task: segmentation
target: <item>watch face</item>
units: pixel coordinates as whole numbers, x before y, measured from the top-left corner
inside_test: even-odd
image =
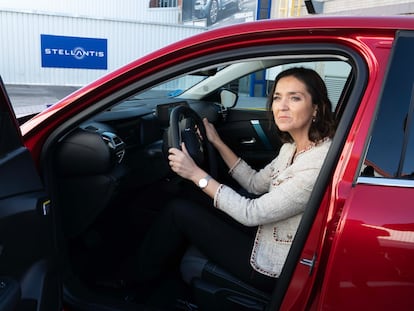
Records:
[[[201,189],[205,188],[208,184],[209,181],[212,177],[209,175],[207,175],[207,176],[199,180],[198,185]]]
[[[207,186],[208,180],[205,178],[204,178],[200,180],[199,183],[199,187],[202,188],[206,187]]]

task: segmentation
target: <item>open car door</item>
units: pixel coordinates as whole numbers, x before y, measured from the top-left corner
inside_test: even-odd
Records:
[[[19,310],[62,310],[61,301],[61,283],[57,261],[57,251],[53,209],[38,173],[30,152],[24,145],[18,124],[3,83],[0,78],[0,311]]]

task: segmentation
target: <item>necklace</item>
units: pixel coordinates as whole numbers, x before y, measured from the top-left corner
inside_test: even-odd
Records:
[[[315,142],[311,142],[307,147],[303,149],[298,151],[296,150],[293,155],[291,161],[291,165],[299,155],[304,153],[304,152],[308,151],[317,145],[316,144]]]

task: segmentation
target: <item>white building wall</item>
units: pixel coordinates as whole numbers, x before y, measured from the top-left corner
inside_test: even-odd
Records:
[[[22,12],[43,13],[50,13],[62,15],[82,17],[91,17],[117,20],[152,21],[158,21],[164,23],[179,23],[181,20],[181,10],[179,7],[173,8],[149,8],[149,0],[86,0],[35,0],[0,0],[0,9],[13,10]]]
[[[272,0],[271,9],[271,18],[284,18],[297,17],[303,15],[302,10],[305,6],[303,0]]]
[[[385,15],[403,15],[414,14],[414,0],[312,0],[314,7],[318,14],[325,15],[366,15],[364,16],[372,15],[376,16]],[[271,18],[280,18],[304,16],[309,15],[306,8],[305,0],[272,0],[271,9]]]
[[[401,15],[414,14],[414,0],[320,0],[323,4],[323,14],[344,15],[378,15],[376,16],[385,15]],[[317,0],[312,1],[318,2]]]
[[[94,17],[85,17],[73,14],[45,13],[36,12],[32,10],[6,10],[0,8],[0,42],[2,42],[2,54],[0,58],[0,74],[6,84],[35,84],[80,86],[90,82],[115,69],[154,50],[192,35],[205,31],[205,28],[184,26],[180,24],[170,24],[138,21],[130,19]],[[108,70],[53,68],[41,68],[41,55],[40,38],[41,34],[107,39],[108,49]],[[85,8],[98,9],[104,5],[98,5],[96,0]],[[59,1],[45,1],[53,4]],[[146,2],[141,0],[136,2]],[[126,14],[124,10],[122,14]]]

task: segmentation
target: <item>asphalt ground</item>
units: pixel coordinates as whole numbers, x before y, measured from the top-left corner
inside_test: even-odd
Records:
[[[78,87],[68,86],[56,86],[34,85],[5,85],[17,118],[27,115],[40,112],[68,95],[78,89]]]

